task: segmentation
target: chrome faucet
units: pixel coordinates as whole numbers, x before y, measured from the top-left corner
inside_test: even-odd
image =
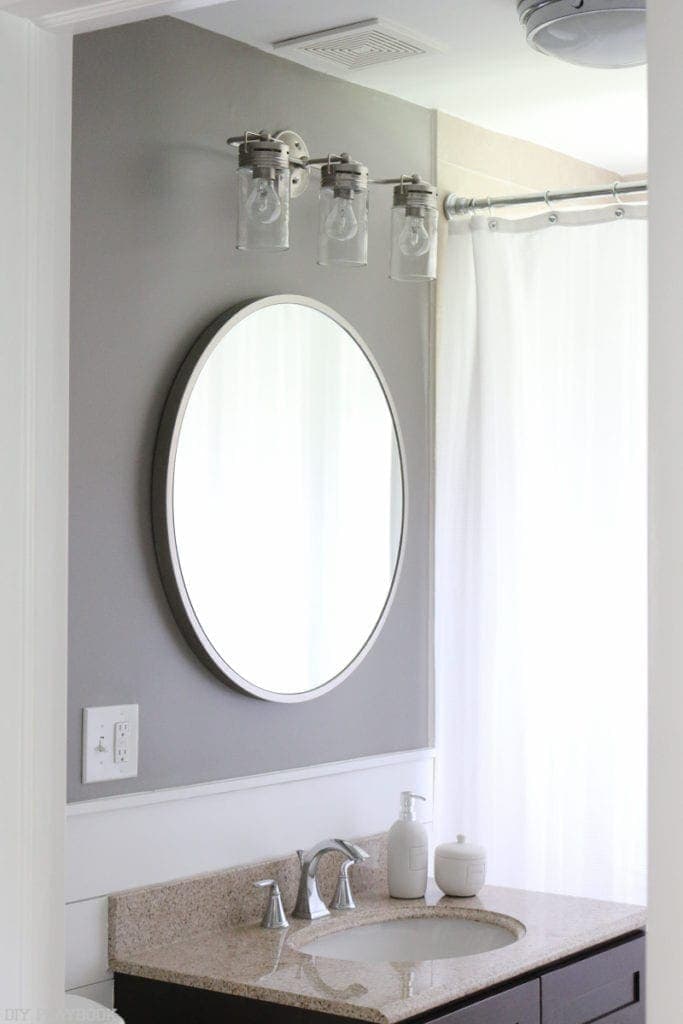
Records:
[[[351,889],[349,875],[349,869],[353,865],[354,861],[347,857],[342,863],[339,874],[335,894],[329,909],[336,910],[346,910],[355,909],[355,904]]]
[[[328,852],[340,852],[353,863],[358,863],[368,859],[369,855],[357,845],[343,839],[328,839],[320,842],[307,851],[298,850],[301,873],[297,899],[293,916],[301,919],[312,920],[327,916],[329,912],[320,895],[317,879],[318,866],[322,855]]]
[[[268,902],[261,926],[266,929],[286,929],[289,925],[285,913],[282,901],[280,889],[278,883],[272,879],[264,879],[255,882],[253,887],[260,888],[269,888],[270,890]]]

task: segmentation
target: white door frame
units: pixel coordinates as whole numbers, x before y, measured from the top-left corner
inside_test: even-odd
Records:
[[[205,0],[100,0],[71,0],[6,0],[0,13],[0,483],[0,648],[3,657],[0,767],[0,1009],[59,1006],[64,988],[63,921],[63,857],[66,749],[68,353],[69,179],[70,163],[71,33],[207,5]],[[650,851],[652,888],[649,1024],[669,1024],[680,1011],[679,973],[683,950],[683,823],[681,816],[683,688],[681,684],[683,581],[683,478],[680,449],[683,426],[682,295],[679,266],[683,237],[674,209],[683,151],[680,113],[683,109],[683,73],[673,43],[683,37],[683,14],[679,0],[656,0],[649,7],[653,124],[651,141],[654,293],[652,331],[650,452],[652,465],[651,508],[656,533],[650,587],[656,601],[651,614],[651,700],[652,718]]]
[[[649,804],[648,1024],[669,1024],[681,1020],[683,999],[680,988],[683,959],[683,459],[683,297],[681,286],[681,255],[683,251],[683,227],[676,195],[683,162],[683,68],[680,61],[680,42],[683,37],[683,7],[678,0],[656,0],[648,4],[650,67],[650,284],[649,409],[649,508],[650,522],[649,611],[650,741]]]
[[[55,1006],[63,989],[63,841],[65,792],[65,705],[66,701],[69,179],[71,80],[70,40],[45,33],[28,22],[0,12],[0,226],[0,567],[0,648],[3,660],[0,746],[0,1008]]]

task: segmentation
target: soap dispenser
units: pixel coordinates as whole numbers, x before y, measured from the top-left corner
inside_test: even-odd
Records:
[[[402,899],[416,899],[424,897],[427,885],[428,869],[428,838],[426,828],[416,820],[414,805],[416,799],[424,800],[426,798],[405,790],[401,795],[400,817],[392,826],[388,834],[388,883],[390,897]]]

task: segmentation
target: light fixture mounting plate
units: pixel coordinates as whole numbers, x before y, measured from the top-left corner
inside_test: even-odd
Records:
[[[310,154],[305,142],[298,133],[290,129],[285,129],[275,134],[274,138],[285,143],[290,148],[290,158],[299,159],[308,159]],[[290,192],[291,198],[296,198],[301,195],[307,190],[310,180],[310,168],[293,166],[291,170],[290,185]]]

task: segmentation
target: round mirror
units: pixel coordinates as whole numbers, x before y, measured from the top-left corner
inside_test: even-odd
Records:
[[[154,465],[154,532],[162,579],[177,621],[196,652],[223,679],[262,699],[292,702],[319,696],[343,680],[368,650],[385,617],[398,573],[405,515],[402,457],[396,421],[387,389],[367,347],[352,327],[333,311],[303,296],[277,296],[249,303],[219,318],[198,340],[176,378],[162,417]]]

